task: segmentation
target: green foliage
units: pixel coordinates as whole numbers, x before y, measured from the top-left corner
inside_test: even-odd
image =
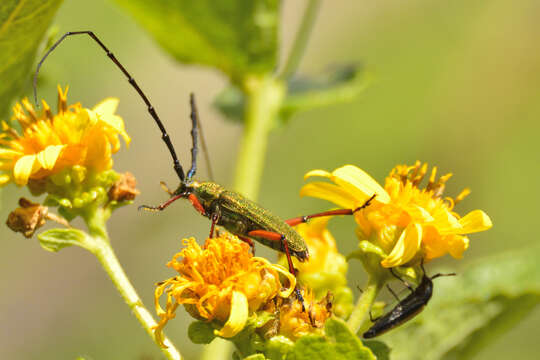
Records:
[[[39,45],[55,13],[62,1],[58,0],[2,0],[0,4],[0,97],[0,119],[5,119],[11,100],[20,96],[23,91],[30,83],[30,75]]]
[[[313,110],[335,104],[349,102],[353,100],[366,89],[369,83],[369,76],[365,72],[362,66],[356,65],[343,65],[316,77],[292,78],[288,83],[288,93],[280,107],[278,118],[279,124],[284,125],[295,113]],[[213,103],[227,119],[238,122],[243,120],[246,100],[242,91],[238,87],[230,86],[220,93]]]
[[[44,232],[38,235],[38,237],[40,244],[45,250],[53,252],[57,252],[62,249],[73,245],[77,245],[88,249],[88,235],[84,232],[80,230],[74,229],[52,229]]]
[[[209,344],[216,337],[214,333],[215,328],[210,323],[202,321],[194,321],[189,325],[188,332],[188,336],[193,343],[198,344]]]
[[[326,336],[314,335],[307,335],[298,340],[291,352],[287,357],[288,360],[324,360],[328,359],[341,360],[347,360],[376,359],[370,349],[363,345],[359,339],[353,334],[344,322],[336,319],[328,319],[325,325],[325,330]]]
[[[384,343],[380,341],[376,340],[370,340],[368,341],[364,341],[364,345],[369,348],[370,348],[373,353],[376,357],[377,360],[390,360],[390,353],[391,351],[389,347]]]
[[[540,301],[540,268],[538,264],[539,249],[536,247],[528,250],[490,257],[476,263],[454,278],[436,279],[434,289],[434,297],[423,313],[399,328],[383,336],[384,342],[392,348],[392,360],[433,359],[470,359],[481,350],[528,314]]]
[[[158,0],[154,1],[136,0],[115,0],[134,16],[137,21],[150,32],[157,42],[176,59],[181,62],[200,64],[214,67],[221,70],[237,83],[241,83],[246,74],[258,74],[271,72],[276,65],[277,51],[277,37],[279,6],[279,0],[246,0],[217,2],[210,0]]]

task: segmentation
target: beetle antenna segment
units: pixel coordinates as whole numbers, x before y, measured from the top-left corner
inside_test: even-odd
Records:
[[[144,102],[147,107],[147,109],[159,128],[162,134],[162,139],[165,143],[170,153],[173,160],[173,166],[175,171],[179,177],[181,182],[184,182],[185,176],[183,169],[179,161],[169,136],[163,124],[152,105],[145,94],[133,78],[124,67],[116,58],[114,55],[92,31],[76,31],[74,32],[67,32],[55,42],[38,63],[34,77],[33,87],[34,95],[34,100],[37,106],[37,80],[40,69],[44,61],[55,48],[66,38],[75,35],[87,35],[91,38],[104,50],[106,54],[116,66],[120,69],[134,89],[135,89]]]
[[[456,276],[456,273],[449,273],[445,274],[440,273],[433,275],[430,279],[432,280],[438,277],[447,276]]]
[[[191,167],[187,174],[187,182],[189,182],[195,174],[197,169],[196,163],[196,159],[198,151],[198,113],[195,100],[195,96],[192,92],[190,95],[190,102],[191,110],[190,117],[192,121],[192,128],[191,132],[192,142],[192,150],[191,148],[192,162]]]
[[[209,154],[206,142],[202,125],[198,111],[198,110],[195,106],[195,115],[197,118],[197,128],[198,128],[201,145],[201,147],[204,157],[207,169],[208,175],[210,181],[215,181],[214,176],[209,157]]]

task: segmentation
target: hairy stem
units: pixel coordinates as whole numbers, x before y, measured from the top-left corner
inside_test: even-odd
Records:
[[[356,334],[362,327],[366,321],[369,321],[369,312],[374,301],[377,295],[383,286],[384,284],[384,279],[375,276],[371,276],[368,280],[368,284],[359,298],[347,322],[348,326]]]
[[[158,325],[149,311],[143,304],[137,293],[123,269],[110,244],[107,233],[105,221],[108,216],[103,213],[103,209],[98,208],[85,216],[85,220],[88,226],[93,242],[91,250],[98,259],[120,294],[124,300],[141,324],[151,338],[155,342],[153,327]],[[164,338],[164,343],[168,348],[160,348],[167,359],[174,360],[178,360],[183,359],[181,355],[168,338]]]

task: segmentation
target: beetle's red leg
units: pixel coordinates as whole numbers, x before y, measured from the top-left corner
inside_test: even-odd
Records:
[[[188,197],[188,199],[196,210],[202,215],[205,216],[206,214],[206,212],[204,208],[197,198],[194,194],[189,194]]]
[[[244,236],[237,235],[237,237],[241,240],[245,242],[251,247],[252,253],[254,256],[255,254],[255,245],[253,241],[249,238]]]
[[[172,203],[178,199],[182,197],[182,195],[175,195],[165,202],[157,206],[153,206],[143,205],[139,206],[138,209],[139,210],[143,209],[153,211],[161,211],[163,210]]]
[[[261,237],[273,241],[280,241],[286,255],[288,263],[289,268],[289,272],[295,276],[297,276],[297,272],[293,264],[288,244],[284,235],[277,233],[269,231],[263,230],[255,230],[248,232],[248,235],[252,237]],[[295,291],[297,298],[302,304],[302,311],[305,312],[304,300],[299,288],[296,285]]]
[[[310,215],[296,217],[285,221],[288,225],[293,226],[306,222],[313,218],[329,216],[344,215],[352,215],[356,212],[362,209],[367,207],[375,197],[377,195],[375,194],[363,203],[364,204],[359,207],[355,209],[340,209],[323,212]]]
[[[216,223],[219,221],[219,214],[215,213],[213,213],[211,219],[211,227],[210,231],[209,238],[213,238]]]

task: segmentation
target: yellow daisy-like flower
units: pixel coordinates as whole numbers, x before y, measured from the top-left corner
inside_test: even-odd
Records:
[[[221,337],[232,337],[243,329],[250,314],[258,310],[276,296],[289,297],[296,285],[296,278],[281,266],[269,263],[266,259],[252,256],[249,245],[228,234],[221,234],[216,238],[208,238],[202,249],[193,238],[182,240],[186,247],[166,265],[178,271],[179,275],[159,283],[155,292],[155,305],[160,321],[155,330],[157,340],[161,343],[162,339],[161,331],[169,319],[174,318],[176,309],[180,304],[184,304],[189,313],[199,319],[216,320],[224,324],[223,328],[214,332]],[[167,295],[166,308],[164,311],[158,302],[165,291]],[[284,275],[288,280],[288,288],[283,290],[279,275]]]
[[[13,119],[18,121],[22,129],[22,135],[6,123],[2,121],[2,133],[0,133],[0,170],[5,171],[0,176],[0,186],[12,181],[21,186],[27,184],[29,180],[41,180],[70,166],[79,165],[97,171],[109,170],[112,166],[111,154],[117,152],[120,147],[119,134],[129,145],[130,139],[125,130],[123,120],[115,113],[119,100],[114,98],[107,98],[91,109],[84,108],[78,103],[68,106],[67,101],[68,87],[64,91],[58,86],[58,114],[53,114],[47,103],[43,101],[42,112],[38,114],[31,103],[26,98],[15,105]]]
[[[406,264],[418,255],[428,260],[450,253],[454,258],[460,258],[469,245],[468,234],[486,230],[493,226],[487,214],[480,210],[475,210],[462,217],[453,210],[454,205],[469,194],[471,190],[465,189],[456,198],[442,197],[446,182],[453,174],[447,174],[436,179],[437,167],[433,168],[426,187],[421,188],[420,184],[427,173],[427,165],[418,162],[412,166],[400,165],[395,167],[386,179],[384,188],[362,170],[352,165],[347,165],[337,169],[330,173],[323,170],[316,170],[306,173],[305,178],[316,176],[327,178],[336,183],[316,182],[306,184],[301,190],[301,195],[325,199],[345,208],[354,209],[360,206],[375,193],[375,198],[368,207],[355,213],[355,218],[358,225],[358,234],[361,240],[369,240],[381,248],[386,255],[380,264],[388,268]]]

